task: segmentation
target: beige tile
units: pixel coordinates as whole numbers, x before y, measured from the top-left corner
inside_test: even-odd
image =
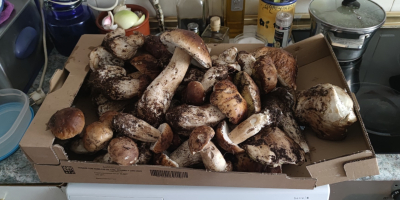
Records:
[[[400,0],[395,0],[391,9],[391,11],[395,12],[399,12],[400,10]]]
[[[311,0],[298,0],[296,4],[295,13],[308,13],[309,3],[310,5]]]

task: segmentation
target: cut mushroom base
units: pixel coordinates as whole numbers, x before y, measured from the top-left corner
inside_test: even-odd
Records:
[[[227,163],[225,159],[221,153],[211,140],[215,134],[214,130],[208,126],[200,126],[193,130],[189,137],[188,142],[189,148],[192,154],[200,153],[203,162],[207,170],[216,171],[232,171],[232,165]]]
[[[169,125],[165,123],[160,125],[158,130],[144,121],[130,114],[124,113],[120,113],[114,117],[113,124],[114,129],[118,132],[130,138],[138,140],[144,142],[148,142],[153,143],[150,149],[156,153],[160,153],[167,149],[171,144],[173,137],[173,133]]]
[[[201,163],[202,161],[202,156],[198,153],[192,154],[189,148],[189,144],[188,140],[184,142],[175,150],[175,151],[170,154],[169,158],[177,163],[179,167],[188,167],[196,165]]]
[[[274,117],[268,110],[262,113],[254,114],[234,128],[230,133],[227,124],[224,120],[217,128],[217,141],[220,147],[229,152],[233,154],[242,153],[244,150],[240,147],[238,145],[246,140],[251,137],[255,135],[264,127],[272,124],[274,120],[273,119]]]

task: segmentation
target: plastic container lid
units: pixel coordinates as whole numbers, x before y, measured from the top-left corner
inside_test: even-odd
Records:
[[[241,44],[263,44],[267,45],[268,43],[267,39],[260,35],[256,33],[250,32],[246,32],[241,34],[240,34],[235,37],[234,39],[234,43]]]
[[[342,5],[343,0],[314,0],[310,3],[309,10],[310,14],[322,21],[333,26],[345,28],[369,28],[377,26],[381,26],[384,22],[386,18],[386,14],[382,7],[381,7],[376,3],[370,0],[357,0],[359,7],[352,4],[348,6]]]
[[[6,158],[16,151],[18,148],[19,143],[26,131],[29,125],[33,118],[34,114],[33,109],[29,105],[29,100],[27,95],[21,91],[14,89],[1,89],[0,92],[0,161]]]

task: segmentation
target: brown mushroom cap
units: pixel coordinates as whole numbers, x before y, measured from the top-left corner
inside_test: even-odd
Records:
[[[108,151],[110,155],[112,161],[124,166],[135,164],[138,160],[139,152],[138,148],[135,142],[131,139],[127,137],[118,137],[120,138],[116,138],[112,139],[108,147]]]
[[[189,148],[192,154],[194,154],[203,150],[207,148],[212,138],[214,137],[215,133],[213,129],[211,127],[207,126],[202,126],[195,128],[190,135],[189,140],[188,138]]]
[[[86,127],[86,132],[84,133],[83,140],[84,145],[85,149],[89,151],[90,152],[95,152],[100,150],[107,146],[108,142],[112,139],[113,135],[113,131],[112,130],[106,123],[100,122],[95,122]]]
[[[217,127],[216,132],[216,139],[219,146],[223,149],[230,153],[235,154],[243,153],[245,151],[237,145],[238,144],[233,143],[229,137],[229,128],[226,121],[221,121]]]
[[[193,32],[186,30],[178,29],[169,31],[165,31],[160,37],[161,42],[169,47],[178,47],[182,49],[186,52],[193,58],[203,67],[207,69],[212,66],[210,55],[208,50],[204,42],[201,37]]]
[[[52,116],[47,124],[47,129],[50,129],[53,135],[59,139],[64,140],[72,138],[82,132],[85,125],[85,120],[83,112],[80,109],[76,108],[69,107],[58,111],[54,114]]]
[[[175,167],[178,168],[179,166],[176,162],[169,158],[166,154],[162,153],[157,155],[156,154],[156,158],[154,163],[156,164],[154,165],[159,165],[171,167]]]
[[[158,129],[161,133],[161,135],[158,139],[149,149],[156,153],[160,153],[168,149],[172,142],[174,136],[173,132],[171,128],[167,123],[164,123],[160,125]]]
[[[111,128],[112,128],[112,122],[115,115],[119,114],[119,112],[113,111],[108,111],[104,113],[100,116],[99,121],[104,123],[107,126]]]
[[[200,82],[196,81],[190,81],[183,93],[182,97],[182,101],[187,104],[199,106],[204,104],[205,100],[205,95],[206,97],[205,91],[202,84]]]

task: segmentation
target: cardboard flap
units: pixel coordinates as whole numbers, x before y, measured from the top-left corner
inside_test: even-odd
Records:
[[[21,148],[23,148],[26,154],[34,163],[47,164],[59,164],[59,161],[52,147],[55,138],[49,129],[47,130],[46,124],[55,112],[64,108],[71,106],[89,70],[89,59],[88,55],[76,50],[83,48],[83,52],[90,52],[94,47],[100,45],[104,35],[83,35],[66,63],[63,73],[57,72],[54,77],[53,84],[58,83],[53,86],[53,91],[49,94],[48,94],[31,123],[20,143]],[[66,78],[65,82],[60,81],[64,75]],[[54,90],[58,84],[61,86],[58,90]]]
[[[353,162],[346,163],[344,166],[344,169],[349,180],[354,180],[363,177],[375,175],[379,175],[379,170],[376,158],[371,158],[369,159],[361,160]]]
[[[49,88],[49,92],[47,93],[51,93],[60,88],[61,88],[65,81],[68,76],[69,72],[66,70],[57,69],[51,78],[49,82],[50,83]]]
[[[58,144],[54,144],[56,145],[53,145],[53,149],[55,153],[59,160],[66,160],[64,161],[68,160],[68,158],[67,154],[62,146]]]
[[[352,179],[348,177],[344,167],[346,163],[349,164],[349,170],[355,169],[350,167],[361,166],[358,164],[354,164],[362,161],[359,160],[365,159],[369,159],[369,158],[377,160],[374,158],[370,158],[374,156],[374,155],[371,151],[367,150],[367,151],[360,152],[338,158],[332,160],[324,161],[307,166],[307,169],[312,177],[317,179],[317,186],[335,183],[350,180]]]

